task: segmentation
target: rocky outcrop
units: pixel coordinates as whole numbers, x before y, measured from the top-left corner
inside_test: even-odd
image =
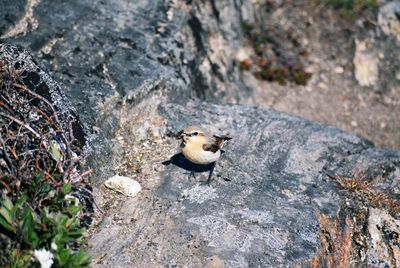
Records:
[[[347,267],[351,263],[357,267],[395,265],[399,262],[396,243],[399,230],[397,226],[400,206],[397,197],[398,193],[391,189],[398,189],[399,152],[377,149],[367,140],[339,130],[274,111],[251,106],[235,105],[215,105],[197,101],[183,104],[173,103],[160,105],[157,117],[165,123],[159,125],[151,123],[148,134],[138,141],[121,138],[119,142],[128,148],[135,148],[135,154],[127,154],[122,170],[130,173],[147,189],[142,195],[126,200],[103,189],[100,197],[110,213],[96,230],[89,241],[89,245],[99,267],[117,264],[121,266],[162,265],[192,266],[199,267],[217,265],[231,267],[259,267],[325,265],[332,267]],[[177,141],[165,135],[158,137],[157,130],[169,133],[188,125],[201,123],[215,133],[228,131],[234,138],[225,148],[226,152],[218,163],[211,186],[203,185],[207,178],[207,171],[197,174],[196,179],[188,179],[188,172],[176,165],[161,166],[161,162],[176,153]],[[131,136],[137,130],[130,125],[120,133],[124,137]],[[132,173],[130,166],[135,161],[141,166],[138,172]],[[148,153],[143,157],[136,157]]]
[[[378,149],[367,139],[324,125],[265,108],[227,103],[244,102],[254,98],[255,89],[250,86],[237,65],[237,53],[242,41],[240,22],[256,20],[258,7],[253,1],[137,1],[68,1],[64,3],[43,0],[29,2],[33,12],[23,34],[11,30],[18,22],[9,23],[7,30],[0,28],[1,41],[26,47],[60,84],[69,96],[81,119],[98,133],[98,140],[88,140],[95,152],[88,164],[94,171],[91,181],[95,188],[95,196],[106,214],[99,216],[88,240],[88,247],[93,257],[92,267],[166,266],[219,267],[237,267],[338,266],[342,265],[392,267],[399,265],[399,181],[400,151]],[[228,132],[233,136],[216,168],[211,186],[200,185],[207,178],[205,173],[198,173],[195,179],[189,180],[186,171],[175,165],[164,166],[160,164],[177,152],[177,144],[170,134],[192,124],[202,124],[214,132]],[[142,192],[130,198],[114,193],[101,185],[113,174],[130,177],[142,184]],[[1,17],[10,11],[0,10]]]

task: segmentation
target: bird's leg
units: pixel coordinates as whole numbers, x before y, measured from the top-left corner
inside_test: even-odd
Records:
[[[207,182],[206,182],[209,187],[210,185],[212,176],[216,163],[215,161],[213,164],[212,162],[212,165],[210,169],[210,171]]]
[[[192,176],[195,180],[196,179],[195,175],[195,171],[191,171],[189,175],[189,181]]]

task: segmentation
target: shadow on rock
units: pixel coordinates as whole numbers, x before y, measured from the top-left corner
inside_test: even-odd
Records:
[[[214,167],[214,163],[212,163],[205,165],[197,164],[193,163],[186,159],[182,153],[178,153],[174,155],[169,159],[161,163],[166,166],[172,164],[178,167],[190,172],[189,177],[194,176],[195,173],[207,172],[208,170],[209,174],[209,180],[207,181],[208,185],[210,180],[213,172]]]

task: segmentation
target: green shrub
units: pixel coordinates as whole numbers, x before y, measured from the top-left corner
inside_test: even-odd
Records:
[[[30,189],[29,189],[18,198],[11,198],[4,194],[0,198],[0,233],[3,233],[2,239],[7,239],[12,246],[7,248],[3,255],[4,259],[9,260],[8,267],[30,267],[39,262],[35,256],[35,251],[43,249],[51,253],[53,257],[54,264],[58,267],[85,267],[90,263],[90,258],[80,247],[83,241],[85,229],[80,226],[79,215],[82,211],[82,207],[79,203],[78,199],[70,194],[71,190],[71,184],[65,184],[56,189],[53,188],[51,184],[47,182],[42,174],[37,174],[34,179]]]

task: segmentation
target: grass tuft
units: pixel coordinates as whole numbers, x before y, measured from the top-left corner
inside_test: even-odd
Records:
[[[379,190],[373,187],[373,183],[367,181],[364,177],[359,174],[355,174],[353,178],[350,178],[341,176],[333,177],[340,187],[350,193],[353,197],[361,199],[367,202],[372,206],[376,208],[380,208],[387,209],[390,214],[395,215],[400,213],[400,200],[394,198],[389,194]]]

